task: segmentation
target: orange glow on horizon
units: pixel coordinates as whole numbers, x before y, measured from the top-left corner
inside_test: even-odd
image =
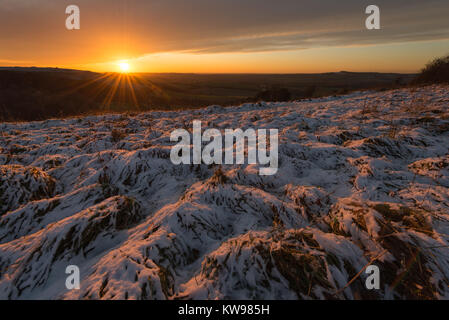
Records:
[[[176,51],[139,54],[139,49],[120,49],[119,41],[110,41],[107,46],[98,46],[105,50],[94,50],[87,57],[85,52],[76,57],[75,55],[62,59],[50,57],[44,60],[33,60],[28,62],[23,60],[9,61],[0,59],[0,65],[10,66],[37,67],[53,67],[86,70],[96,72],[117,72],[122,74],[137,73],[277,73],[283,74],[294,73],[317,73],[347,71],[354,72],[386,72],[413,73],[417,72],[430,60],[446,53],[449,40],[430,43],[425,47],[419,42],[414,43],[371,46],[313,48],[305,50],[298,50],[250,52],[200,53],[184,51]]]

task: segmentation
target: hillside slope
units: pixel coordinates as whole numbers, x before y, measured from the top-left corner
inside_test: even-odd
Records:
[[[226,108],[215,106],[193,111],[151,112],[132,115],[109,115],[39,122],[0,124],[0,299],[173,299],[177,298],[210,299],[359,299],[363,298],[384,299],[449,299],[449,87],[435,86],[384,92],[365,92],[300,102],[250,104]],[[241,166],[173,165],[170,160],[170,133],[177,128],[191,128],[192,120],[202,120],[204,128],[279,128],[279,170],[275,176],[259,176],[256,165]],[[344,290],[340,290],[370,261],[380,267],[381,290],[365,290],[364,273]],[[66,265],[78,265],[81,270],[81,290],[68,291],[65,287]]]

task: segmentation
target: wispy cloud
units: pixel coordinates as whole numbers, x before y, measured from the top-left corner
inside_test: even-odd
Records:
[[[28,64],[33,63],[33,61],[27,60],[18,60],[4,59],[0,59],[0,64],[9,65],[17,65]]]
[[[64,27],[65,7],[71,1],[29,0],[0,0],[0,58],[15,56],[18,60],[37,59],[53,59],[64,57],[69,60],[80,59],[87,63],[101,59],[105,61],[116,58],[121,53],[136,57],[147,54],[163,52],[217,53],[240,52],[266,52],[340,46],[359,46],[448,39],[449,31],[447,20],[449,13],[449,4],[447,0],[377,0],[376,4],[381,8],[381,31],[369,31],[364,28],[365,9],[372,1],[348,0],[344,1],[326,0],[321,1],[309,0],[192,0],[187,2],[183,0],[77,0],[81,11],[82,29],[77,32],[68,32]]]

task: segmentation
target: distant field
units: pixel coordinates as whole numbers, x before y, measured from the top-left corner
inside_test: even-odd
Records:
[[[259,100],[291,100],[347,93],[353,90],[390,88],[408,84],[416,75],[406,74],[358,73],[346,72],[315,74],[150,74],[146,73],[129,75],[105,74],[63,69],[27,68],[0,68],[0,120],[6,121],[25,120],[40,120],[52,117],[60,117],[105,112],[141,111],[159,109],[195,108],[214,104],[229,105]],[[288,93],[287,98],[278,97],[270,99],[270,92],[279,88]]]
[[[253,99],[260,91],[274,87],[286,88],[290,91],[292,100],[327,95],[339,94],[354,90],[373,88],[379,89],[388,88],[394,85],[405,84],[411,81],[415,75],[403,74],[361,73],[339,72],[337,73],[311,74],[145,74],[141,75],[171,95],[175,100],[184,98],[187,105],[196,107],[202,104],[231,104]],[[176,101],[176,105],[184,105],[183,101]],[[201,103],[187,103],[190,99]],[[309,93],[314,89],[312,95]]]

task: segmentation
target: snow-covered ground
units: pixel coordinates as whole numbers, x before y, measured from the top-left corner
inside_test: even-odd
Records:
[[[172,299],[176,298],[211,299],[317,299],[338,298],[342,299],[449,298],[449,87],[435,86],[382,92],[365,92],[299,102],[250,104],[226,108],[215,106],[193,111],[153,112],[130,115],[109,115],[26,123],[1,123],[0,131],[0,299]],[[279,170],[275,176],[259,176],[256,165],[225,165],[221,167],[202,165],[173,165],[170,160],[170,133],[177,128],[191,128],[193,120],[201,120],[204,128],[268,128],[279,128]],[[362,268],[371,263],[380,267],[381,290],[366,290],[364,272],[343,290]],[[65,286],[67,265],[78,265],[81,271],[81,289],[69,291]]]

